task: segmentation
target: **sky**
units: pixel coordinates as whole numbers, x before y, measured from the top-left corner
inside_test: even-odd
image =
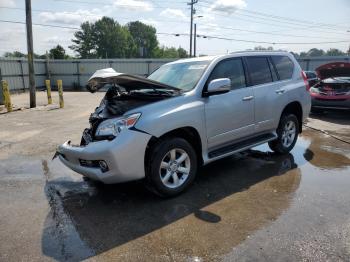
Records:
[[[197,37],[197,54],[214,55],[243,50],[252,49],[256,46],[269,47],[296,52],[306,51],[313,47],[325,49],[336,48],[346,52],[350,46],[350,0],[283,0],[198,0],[194,21],[197,25],[197,34],[208,38]],[[67,47],[72,44],[73,34],[83,21],[95,21],[103,16],[108,16],[113,18],[123,25],[129,22],[138,20],[155,27],[159,33],[180,34],[186,34],[181,36],[159,34],[158,39],[161,45],[172,47],[182,47],[189,51],[190,13],[190,9],[185,0],[103,0],[32,0],[32,16],[33,24],[43,24],[56,25],[71,28],[56,28],[33,25],[34,53],[42,54],[58,44],[62,45],[71,56],[75,54]],[[24,24],[8,23],[3,21],[25,22],[24,0],[0,0],[0,55],[7,51],[17,51],[26,52],[26,32]],[[213,36],[232,40],[209,38]]]

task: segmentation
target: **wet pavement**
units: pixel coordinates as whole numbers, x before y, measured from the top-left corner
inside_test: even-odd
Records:
[[[9,128],[0,130],[0,234],[0,261],[77,261],[86,259],[93,261],[284,261],[350,261],[350,145],[316,130],[306,128],[292,152],[283,156],[275,155],[264,145],[208,165],[200,170],[193,186],[182,195],[171,199],[161,199],[144,190],[142,182],[113,185],[95,184],[83,181],[81,177],[65,167],[57,160],[51,161],[53,151],[50,143],[42,136],[47,148],[22,141],[20,133],[15,138],[7,136],[6,145],[3,138],[16,122],[9,119]],[[81,131],[85,113],[80,112],[75,125],[70,126],[70,130]],[[67,128],[56,126],[60,139],[68,133]],[[26,126],[20,126],[26,133],[35,132]],[[39,139],[33,135],[33,141]]]
[[[269,152],[265,146],[222,160],[202,168],[194,185],[184,194],[176,198],[166,200],[157,198],[143,189],[142,183],[132,183],[117,185],[96,185],[82,181],[78,175],[72,174],[57,161],[44,160],[12,159],[1,162],[0,204],[2,212],[0,230],[3,241],[0,246],[0,260],[16,260],[20,258],[29,258],[33,245],[41,249],[33,259],[42,258],[62,261],[88,259],[107,259],[156,261],[171,260],[238,260],[248,261],[257,260],[276,260],[347,261],[350,257],[350,146],[313,131],[305,131],[292,153],[285,156],[277,156]],[[40,231],[30,234],[31,225]],[[40,194],[45,196],[47,204],[41,199]],[[45,214],[45,219],[41,221],[40,216]]]

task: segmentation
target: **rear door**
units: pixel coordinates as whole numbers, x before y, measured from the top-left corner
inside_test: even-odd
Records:
[[[295,86],[292,79],[294,71],[294,63],[287,55],[272,55],[270,56],[253,56],[245,57],[245,63],[247,63],[249,84],[253,89],[255,100],[255,128],[257,133],[261,133],[274,130],[278,127],[279,119],[283,109],[289,101],[288,94],[289,90],[292,90]]]
[[[279,90],[278,77],[269,56],[248,56],[244,58],[248,69],[249,85],[252,87],[254,95],[255,117],[255,129],[257,133],[268,131],[274,128],[274,124],[277,113],[279,95],[278,90]]]
[[[247,83],[242,58],[230,58],[219,62],[213,70],[207,81],[207,85],[212,80],[220,78],[227,78],[231,79],[231,91],[224,94],[209,96],[205,104],[205,112],[208,147],[211,148],[218,147],[225,144],[231,143],[244,137],[248,136],[254,132],[254,105],[253,92],[251,88],[247,87]]]

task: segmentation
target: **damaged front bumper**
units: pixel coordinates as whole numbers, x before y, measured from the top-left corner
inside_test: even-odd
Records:
[[[145,177],[144,161],[146,148],[151,137],[152,136],[146,133],[127,129],[120,133],[117,138],[110,141],[106,140],[91,142],[84,146],[77,146],[71,145],[70,140],[58,147],[57,153],[61,162],[74,171],[92,179],[100,181],[107,184],[110,184],[135,180],[141,179]]]

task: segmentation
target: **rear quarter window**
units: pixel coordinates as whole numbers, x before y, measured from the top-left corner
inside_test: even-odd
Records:
[[[282,80],[291,79],[293,74],[294,68],[294,64],[290,58],[286,56],[272,56],[272,60],[275,65],[276,68],[279,76],[279,79]]]

